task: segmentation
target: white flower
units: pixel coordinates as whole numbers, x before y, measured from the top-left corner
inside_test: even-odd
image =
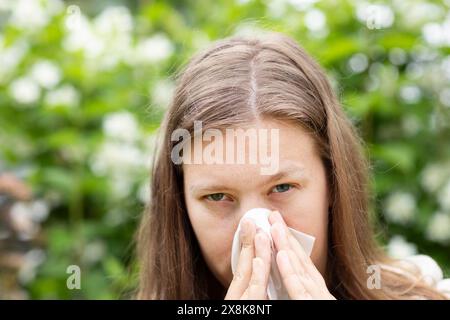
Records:
[[[410,28],[415,28],[419,27],[423,25],[429,21],[435,21],[441,19],[443,14],[445,13],[441,6],[433,3],[422,2],[408,1],[404,1],[403,6],[396,8],[398,12],[403,12],[407,14],[403,16],[403,22]]]
[[[424,65],[418,62],[412,62],[407,64],[406,71],[407,78],[414,80],[417,80],[421,78],[424,74]]]
[[[269,0],[268,2],[267,0],[266,10],[266,14],[271,17],[276,18],[282,17],[285,14],[286,10],[287,0]]]
[[[0,11],[6,11],[11,10],[11,9],[13,6],[13,2],[9,0],[0,0]]]
[[[16,202],[11,209],[11,215],[19,215],[26,216],[35,222],[41,222],[45,220],[48,216],[49,212],[49,208],[46,202],[42,200],[36,200],[32,202]]]
[[[106,136],[128,142],[134,141],[138,138],[139,134],[138,125],[134,115],[125,111],[114,113],[106,116],[103,122],[103,131]]]
[[[11,208],[10,213],[11,224],[13,228],[18,234],[21,240],[28,240],[34,237],[40,229],[39,225],[38,225],[32,220],[27,206],[19,202],[14,204]]]
[[[351,71],[355,73],[360,73],[366,70],[368,66],[368,59],[366,55],[362,53],[358,53],[356,54],[355,54],[350,58],[348,62],[348,66]]]
[[[436,212],[430,220],[426,230],[426,234],[427,238],[433,241],[444,243],[448,243],[450,240],[450,215],[442,212]]]
[[[65,5],[63,1],[61,0],[46,0],[45,4],[45,8],[48,14],[52,16],[56,15],[64,11],[65,7]]]
[[[64,49],[71,52],[80,50],[84,53],[86,60],[86,67],[94,71],[101,70],[109,70],[114,67],[121,61],[129,62],[131,54],[131,33],[133,25],[131,16],[127,8],[118,6],[120,7],[109,7],[100,13],[91,23],[88,18],[75,8],[74,14],[66,16],[66,26],[68,31],[63,42]]]
[[[421,183],[425,190],[429,192],[435,192],[442,186],[444,182],[450,174],[450,165],[446,165],[443,163],[433,163],[428,165],[427,165],[421,174]]]
[[[174,93],[175,87],[174,83],[168,80],[161,80],[156,83],[153,87],[151,91],[152,102],[153,101],[159,106],[164,108],[168,107],[171,102]]]
[[[45,104],[51,107],[60,106],[65,106],[72,107],[78,105],[79,101],[79,95],[77,91],[73,86],[69,85],[64,85],[60,87],[48,92],[45,98]]]
[[[314,5],[319,0],[287,0],[288,4],[289,3],[295,8],[300,11],[302,11],[306,10]]]
[[[421,99],[422,94],[420,88],[416,86],[408,85],[410,86],[404,86],[400,88],[400,96],[404,102],[411,104],[416,103]]]
[[[15,43],[8,47],[4,47],[4,45],[0,34],[0,83],[7,83],[9,79],[7,78],[15,71],[17,66],[22,60],[28,50],[29,46],[26,41],[19,41]]]
[[[391,8],[388,6],[380,4],[371,4],[364,2],[360,2],[362,3],[358,3],[356,13],[358,20],[366,24],[369,29],[376,29],[387,28],[393,25],[394,19],[394,14]]]
[[[31,104],[37,101],[40,96],[41,90],[37,83],[33,79],[29,77],[22,77],[12,82],[9,88],[9,93],[18,103],[23,104]]]
[[[443,210],[448,211],[450,212],[450,178],[446,184],[445,184],[443,188],[438,194],[438,200],[440,205]]]
[[[53,87],[58,84],[61,78],[61,72],[59,68],[55,64],[47,60],[43,60],[38,62],[32,67],[31,72],[31,77],[39,84],[43,87],[48,89]]]
[[[113,7],[108,7],[104,10],[95,18],[94,22],[94,26],[97,32],[103,36],[114,37],[114,35],[119,35],[130,32],[133,27],[133,20],[131,15],[127,7],[121,6],[115,6]]]
[[[62,44],[64,49],[70,52],[74,52],[80,50],[84,52],[88,58],[97,58],[103,53],[105,46],[104,40],[100,37],[94,32],[90,23],[88,19],[80,12],[76,18],[76,23],[72,21],[74,17],[70,16],[66,17],[67,21],[66,23],[69,30],[64,39]]]
[[[389,61],[395,65],[400,65],[404,64],[407,60],[407,55],[405,51],[403,49],[399,48],[394,48],[389,51]]]
[[[256,37],[267,33],[267,31],[260,27],[253,21],[247,21],[240,23],[236,28],[233,34],[233,35],[238,36],[247,37],[251,37],[255,36]]]
[[[100,13],[95,19],[93,23],[93,26],[95,34],[104,41],[104,50],[101,59],[97,62],[101,65],[99,67],[103,69],[110,69],[116,66],[118,62],[123,61],[129,62],[132,51],[131,45],[132,41],[131,32],[133,28],[133,20],[128,8],[121,6],[117,6],[115,7],[109,7]]]
[[[112,174],[110,181],[113,195],[118,198],[123,198],[128,197],[131,190],[134,182],[133,178],[129,175],[125,175],[122,173]]]
[[[435,22],[431,22],[424,25],[422,29],[422,34],[426,42],[427,42],[431,45],[436,47],[448,45],[450,44],[450,19],[445,22],[441,24]]]
[[[326,17],[324,13],[321,10],[317,9],[311,9],[306,12],[304,20],[306,26],[309,30],[313,32],[317,32],[323,30],[326,26]]]
[[[10,19],[11,24],[18,28],[30,30],[34,30],[39,29],[43,27],[49,23],[50,17],[43,6],[41,1],[17,0],[11,14]]]
[[[37,200],[29,203],[27,202],[17,202],[13,204],[9,213],[11,221],[13,227],[18,233],[19,237],[23,240],[28,240],[34,237],[40,229],[39,223],[45,220],[49,214],[49,210],[48,206],[43,200]]]
[[[22,284],[28,283],[34,279],[36,274],[36,268],[45,261],[46,255],[43,249],[32,249],[25,254],[24,261],[20,268],[18,275],[19,282]]]
[[[30,212],[32,219],[36,222],[41,222],[47,219],[47,218],[49,214],[49,208],[46,202],[42,200],[35,200],[37,201],[33,201],[30,205]]]
[[[387,246],[387,251],[389,256],[393,257],[391,258],[401,259],[412,255],[417,254],[417,246],[414,244],[406,241],[405,238],[399,235],[396,235],[391,238]]]
[[[407,224],[413,220],[415,216],[416,204],[415,199],[412,194],[404,192],[397,191],[389,195],[385,203],[385,208],[384,212],[386,217],[389,221],[401,224]]]
[[[450,56],[449,56],[442,60],[441,64],[441,68],[443,72],[446,79],[449,80],[450,80]]]
[[[396,12],[402,14],[402,23],[410,29],[417,28],[423,25],[429,21],[435,21],[441,19],[444,10],[440,6],[436,4],[422,2],[410,1],[394,1],[393,4],[395,6]]]
[[[450,88],[446,88],[442,90],[439,95],[439,99],[443,106],[444,105],[446,107],[450,107]]]
[[[206,32],[198,31],[197,31],[192,35],[191,44],[195,50],[200,50],[206,47],[210,42],[211,41]]]
[[[143,203],[148,204],[150,201],[150,185],[148,181],[145,181],[145,182],[141,184],[138,190],[137,196],[139,200]]]
[[[91,168],[95,174],[99,175],[116,174],[122,173],[124,177],[127,176],[129,172],[137,172],[143,168],[145,168],[145,157],[141,151],[141,150],[129,144],[116,142],[106,141],[101,147],[99,151],[92,160],[91,164]]]
[[[174,51],[174,47],[171,41],[162,33],[159,33],[151,37],[143,40],[142,40],[136,45],[135,52],[135,58],[138,63],[156,63],[162,61],[166,59],[172,55]]]
[[[77,5],[68,5],[66,9],[66,14],[64,23],[67,30],[73,31],[74,30],[79,27],[80,20],[81,16],[81,10],[79,6]]]
[[[101,260],[104,256],[106,251],[106,247],[104,243],[100,240],[96,240],[86,245],[86,246],[83,251],[81,258],[82,261],[87,264],[93,264]]]

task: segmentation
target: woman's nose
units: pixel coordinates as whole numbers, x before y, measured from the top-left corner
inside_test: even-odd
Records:
[[[240,219],[244,216],[245,213],[252,209],[257,208],[264,208],[268,209],[272,211],[276,210],[280,210],[279,209],[275,207],[267,201],[261,197],[253,197],[250,199],[245,200],[247,201],[242,201],[241,203],[239,215]]]

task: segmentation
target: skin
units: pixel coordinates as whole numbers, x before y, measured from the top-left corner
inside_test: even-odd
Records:
[[[189,218],[198,241],[204,258],[211,271],[227,290],[226,299],[266,299],[267,281],[270,269],[270,241],[264,233],[257,232],[252,220],[243,221],[241,236],[242,246],[236,274],[233,276],[231,269],[231,247],[234,234],[244,213],[255,207],[263,207],[273,210],[268,221],[272,224],[271,231],[277,251],[277,264],[292,299],[327,299],[332,297],[327,288],[324,280],[327,258],[327,240],[329,196],[325,169],[315,147],[313,139],[299,126],[271,119],[266,119],[250,124],[249,129],[279,129],[279,165],[277,173],[286,172],[284,176],[275,179],[277,175],[261,175],[261,164],[211,164],[183,164],[185,197]],[[287,231],[287,226],[314,236],[316,240],[311,257],[307,257],[303,250]],[[245,150],[238,150],[248,155],[249,149],[247,145]],[[228,147],[225,140],[224,147]]]

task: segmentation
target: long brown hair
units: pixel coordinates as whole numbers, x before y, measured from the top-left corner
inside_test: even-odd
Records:
[[[338,299],[396,299],[420,297],[431,298],[443,298],[440,294],[419,279],[414,280],[391,269],[382,269],[382,289],[369,289],[367,285],[367,266],[377,264],[391,265],[395,263],[387,257],[375,242],[370,211],[369,165],[364,155],[363,144],[351,122],[347,118],[336,97],[323,70],[294,40],[283,34],[272,32],[258,38],[237,36],[220,40],[194,56],[184,67],[178,75],[174,97],[161,127],[162,138],[153,163],[150,201],[144,213],[137,237],[140,268],[140,283],[138,299],[220,299],[224,297],[225,290],[208,268],[201,254],[198,243],[189,220],[183,194],[183,174],[181,165],[175,165],[170,156],[175,142],[171,142],[171,133],[178,128],[183,128],[192,133],[194,121],[202,121],[203,130],[210,128],[222,128],[249,123],[258,118],[270,118],[293,122],[301,126],[313,135],[327,172],[329,189],[332,194],[329,218],[329,248],[326,280],[331,293]]]

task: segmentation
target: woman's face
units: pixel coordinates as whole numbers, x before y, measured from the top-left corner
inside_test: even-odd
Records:
[[[263,120],[247,128],[257,129],[278,129],[279,136],[278,143],[279,147],[278,168],[274,175],[264,175],[260,169],[268,166],[263,164],[251,164],[248,160],[243,164],[183,164],[185,198],[189,218],[199,243],[204,258],[211,271],[224,286],[228,287],[233,277],[231,269],[231,249],[233,237],[239,222],[244,213],[255,207],[263,207],[280,212],[288,226],[302,232],[313,235],[316,239],[311,257],[319,271],[324,275],[326,266],[328,213],[329,200],[325,169],[313,143],[313,139],[300,127],[284,122],[268,120]],[[248,146],[235,152],[246,152],[245,159],[249,159],[248,154],[249,150]],[[275,150],[269,143],[268,150]],[[227,148],[226,140],[223,147]]]

